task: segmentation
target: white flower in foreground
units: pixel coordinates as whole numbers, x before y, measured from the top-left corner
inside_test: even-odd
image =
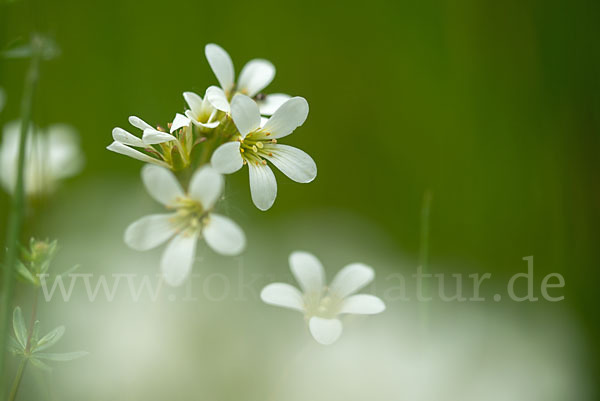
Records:
[[[114,142],[107,147],[107,149],[120,154],[148,163],[154,164],[168,168],[169,164],[166,162],[161,154],[151,147],[151,146],[175,141],[176,146],[181,146],[177,138],[171,134],[165,132],[159,131],[141,119],[135,116],[130,116],[128,119],[131,125],[143,131],[142,139],[121,128],[117,127],[113,129],[112,134]],[[179,117],[176,116],[171,128],[180,122]],[[144,152],[134,149],[135,148],[142,148]]]
[[[126,244],[136,250],[143,251],[155,248],[170,239],[160,261],[161,271],[167,283],[174,286],[180,285],[190,273],[195,256],[198,239],[202,237],[215,252],[224,255],[237,255],[245,248],[245,235],[239,226],[227,217],[211,212],[223,190],[224,178],[209,166],[202,167],[195,172],[191,179],[188,192],[184,192],[173,173],[165,168],[146,164],[142,170],[142,179],[150,195],[173,212],[165,214],[157,214],[146,216],[132,223],[126,230],[124,238]]]
[[[232,118],[241,135],[237,140],[223,144],[213,153],[211,160],[212,166],[222,173],[229,174],[238,171],[244,164],[248,164],[252,199],[255,205],[261,210],[268,210],[273,204],[277,194],[277,184],[273,172],[267,164],[267,160],[291,179],[300,183],[307,183],[313,181],[317,173],[316,164],[310,156],[301,150],[290,146],[278,144],[276,140],[290,134],[306,120],[309,109],[307,101],[301,97],[295,97],[288,100],[261,126],[261,118],[257,104],[247,96],[238,94],[232,99],[231,110]]]
[[[351,295],[372,281],[374,277],[373,269],[361,263],[354,263],[346,266],[338,272],[329,286],[325,287],[325,273],[320,261],[312,254],[305,252],[295,252],[290,255],[289,260],[291,271],[302,289],[303,293],[296,288],[286,283],[273,283],[266,286],[261,292],[261,298],[265,303],[297,310],[303,313],[308,324],[311,334],[317,342],[326,345],[334,343],[340,336],[342,332],[342,323],[337,317],[341,314],[375,314],[383,312],[385,308],[384,302],[376,296],[365,294]]]
[[[230,109],[229,101],[237,92],[253,98],[259,103],[261,115],[271,115],[286,101],[291,97],[286,94],[270,94],[265,96],[260,92],[271,83],[275,75],[275,68],[271,62],[263,59],[254,59],[248,62],[243,68],[236,83],[233,63],[228,53],[222,48],[215,44],[206,44],[205,49],[205,55],[221,87],[212,86],[207,89],[206,96],[212,105],[219,110],[229,113]]]
[[[51,126],[44,131],[30,127],[25,152],[26,157],[24,167],[25,193],[29,195],[40,195],[50,193],[54,190],[59,180],[70,177],[78,173],[83,165],[83,155],[79,145],[78,135],[72,127],[61,124]],[[0,150],[0,178],[3,186],[9,193],[13,193],[17,176],[17,164],[21,125],[18,121],[7,124],[4,128],[2,144]]]

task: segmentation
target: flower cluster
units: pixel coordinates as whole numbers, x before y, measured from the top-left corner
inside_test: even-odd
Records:
[[[193,264],[197,242],[202,237],[215,252],[225,255],[238,255],[246,246],[244,233],[236,223],[214,211],[223,190],[224,180],[221,174],[231,174],[248,166],[252,202],[264,212],[273,206],[277,193],[277,185],[271,164],[297,183],[308,183],[315,179],[317,172],[316,164],[308,154],[294,147],[277,143],[304,123],[308,115],[309,107],[306,99],[282,94],[262,94],[263,89],[269,85],[275,76],[275,67],[268,61],[261,59],[252,60],[245,64],[236,82],[233,63],[228,53],[218,45],[208,44],[205,48],[205,54],[220,86],[210,86],[203,97],[193,92],[184,92],[183,97],[188,107],[183,113],[177,113],[167,128],[153,126],[136,116],[129,117],[129,123],[140,132],[139,136],[118,127],[112,130],[113,141],[107,149],[149,164],[142,169],[142,179],[150,195],[167,208],[170,213],[147,216],[131,224],[126,230],[125,243],[135,250],[148,250],[170,240],[161,258],[161,270],[166,282],[172,285],[180,285],[188,275]]]
[[[271,165],[297,183],[309,183],[315,179],[318,170],[312,158],[302,150],[278,142],[302,126],[308,117],[309,107],[306,99],[282,94],[262,94],[263,89],[269,85],[275,76],[275,67],[268,61],[256,58],[245,64],[236,81],[233,63],[228,53],[216,44],[207,44],[204,52],[220,86],[208,87],[203,97],[193,92],[183,92],[188,108],[182,113],[177,113],[167,128],[153,126],[136,116],[129,117],[129,123],[142,133],[137,136],[117,126],[112,133],[114,142],[108,146],[109,150],[147,163],[142,169],[142,180],[151,197],[166,207],[168,213],[147,215],[134,222],[126,229],[124,240],[129,247],[139,251],[150,250],[168,241],[159,265],[166,284],[180,286],[191,273],[198,240],[203,239],[212,250],[223,255],[237,255],[243,251],[246,243],[244,232],[237,224],[227,217],[215,212],[224,188],[223,174],[232,174],[247,166],[252,200],[257,209],[265,211],[271,208],[277,196],[277,184]],[[303,313],[314,338],[321,344],[333,344],[342,333],[341,314],[376,314],[386,309],[383,301],[372,295],[351,295],[369,283],[374,277],[373,269],[362,264],[350,264],[338,273],[330,286],[326,288],[323,267],[315,256],[304,252],[295,252],[289,257],[292,270],[304,293],[286,283],[273,283],[264,288],[260,296],[264,302],[298,310]]]
[[[296,148],[278,143],[278,140],[290,134],[305,122],[309,109],[307,101],[301,97],[294,97],[284,94],[273,94],[265,95],[261,91],[270,84],[275,75],[275,68],[270,62],[260,59],[251,60],[243,68],[236,83],[234,76],[234,66],[228,53],[216,44],[208,44],[205,48],[206,57],[221,87],[211,86],[206,90],[204,98],[193,92],[182,93],[188,108],[183,114],[177,113],[167,129],[159,126],[155,128],[136,116],[129,117],[129,123],[141,132],[141,136],[137,136],[121,128],[113,128],[113,143],[108,146],[109,150],[177,172],[194,169],[209,163],[220,174],[231,174],[241,169],[244,165],[248,165],[252,199],[257,208],[264,211],[273,206],[277,193],[277,184],[269,162],[295,182],[308,183],[315,179],[317,172],[316,164],[308,154]]]

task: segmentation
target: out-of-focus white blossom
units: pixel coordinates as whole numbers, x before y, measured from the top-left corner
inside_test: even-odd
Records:
[[[59,180],[75,175],[82,169],[84,157],[79,146],[78,135],[72,127],[62,124],[57,124],[49,127],[45,130],[31,127],[26,141],[24,172],[25,190],[26,195],[39,195],[51,193],[56,187]],[[0,150],[0,179],[5,190],[10,193],[14,192],[17,175],[17,164],[21,125],[19,121],[8,123],[4,128],[2,143]]]
[[[265,303],[297,310],[303,313],[308,324],[311,333],[317,342],[326,345],[331,344],[338,340],[342,332],[342,322],[337,317],[341,314],[377,314],[385,311],[385,304],[381,299],[375,296],[366,294],[353,294],[371,282],[374,277],[373,269],[361,263],[355,263],[348,265],[338,272],[329,286],[325,285],[325,274],[322,264],[314,255],[306,252],[295,252],[290,255],[289,261],[291,270],[303,292],[286,283],[273,283],[266,286],[261,293],[261,298]]]

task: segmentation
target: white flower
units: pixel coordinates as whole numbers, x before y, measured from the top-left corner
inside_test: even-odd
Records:
[[[107,147],[107,149],[117,153],[125,155],[144,162],[154,164],[168,168],[169,164],[164,161],[161,154],[153,150],[152,145],[162,144],[173,141],[179,146],[179,142],[175,136],[165,132],[159,131],[141,119],[135,116],[130,116],[128,119],[131,125],[143,131],[142,139],[121,128],[117,127],[113,129],[112,134],[114,142]],[[173,127],[181,121],[177,115],[171,127],[173,132]],[[133,148],[133,147],[142,148],[146,151],[146,154]]]
[[[308,154],[294,147],[278,144],[276,140],[290,134],[306,120],[309,110],[307,101],[301,97],[295,97],[288,100],[261,126],[261,118],[258,107],[254,101],[246,96],[238,94],[232,99],[231,110],[232,118],[241,135],[237,140],[223,144],[213,153],[211,160],[212,166],[222,173],[228,174],[238,171],[244,164],[248,164],[252,199],[255,205],[261,210],[268,210],[273,204],[277,194],[277,185],[274,174],[267,164],[267,159],[292,180],[301,183],[311,182],[316,177],[317,169],[315,162]]]
[[[230,109],[229,101],[237,93],[244,94],[255,99],[259,103],[261,115],[271,115],[286,101],[291,97],[286,94],[272,94],[264,96],[260,92],[271,83],[275,75],[275,68],[271,62],[263,59],[254,59],[248,62],[243,68],[238,78],[237,84],[234,80],[234,68],[233,63],[228,53],[222,48],[215,44],[207,44],[205,47],[205,55],[221,87],[213,86],[209,87],[206,92],[206,96],[211,104],[219,110],[229,113]]]
[[[152,249],[171,239],[163,253],[160,265],[162,273],[167,283],[174,286],[180,285],[190,273],[195,256],[197,240],[202,236],[208,245],[216,252],[225,255],[237,255],[245,248],[245,235],[239,226],[227,217],[211,212],[223,190],[224,178],[209,166],[202,167],[195,172],[191,179],[188,192],[184,193],[174,174],[166,168],[146,164],[142,170],[142,179],[150,195],[173,212],[166,214],[157,214],[146,216],[132,223],[126,230],[124,238],[126,244],[136,250],[142,251]]]
[[[324,270],[319,260],[312,254],[305,252],[295,252],[290,255],[289,260],[291,271],[302,289],[303,293],[296,288],[286,283],[273,283],[266,286],[261,293],[261,298],[265,303],[297,310],[303,312],[311,333],[315,340],[320,343],[326,345],[334,343],[340,336],[342,332],[342,323],[337,317],[341,314],[376,314],[385,311],[385,305],[381,299],[373,295],[363,294],[351,295],[372,281],[374,277],[373,269],[361,263],[354,263],[346,266],[336,274],[330,286],[326,287]]]
[[[188,123],[191,122],[200,128],[209,129],[215,128],[219,125],[219,121],[215,121],[218,110],[212,106],[205,95],[204,99],[195,93],[193,92],[184,92],[183,96],[189,108],[185,113]],[[184,125],[175,124],[178,119],[177,116],[171,128],[171,132],[182,127]],[[181,124],[185,122],[178,113],[179,120]]]
[[[30,126],[26,144],[24,169],[25,191],[26,195],[39,195],[52,192],[55,188],[58,181],[76,174],[80,171],[83,165],[83,156],[80,148],[77,134],[72,127],[60,124],[50,126],[46,131],[38,130]],[[9,193],[13,193],[17,176],[17,162],[21,125],[19,121],[7,124],[4,128],[2,145],[0,151],[0,177],[3,186]]]

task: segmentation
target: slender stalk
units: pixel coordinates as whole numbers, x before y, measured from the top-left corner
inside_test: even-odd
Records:
[[[432,199],[433,196],[431,190],[427,190],[424,195],[421,210],[421,225],[420,240],[419,261],[422,271],[423,277],[427,277],[429,260],[429,246],[430,224],[430,214]],[[425,301],[420,303],[420,312],[422,327],[426,330],[428,329],[429,321],[429,303]],[[429,293],[429,280],[422,280],[422,293],[423,297],[427,297]]]
[[[4,265],[0,328],[0,378],[0,396],[5,395],[5,363],[4,352],[8,335],[11,305],[14,292],[14,267],[17,261],[19,245],[18,245],[22,230],[22,225],[25,207],[24,181],[25,151],[29,129],[31,124],[34,94],[38,78],[41,49],[41,39],[33,35],[32,40],[32,54],[28,71],[25,80],[25,85],[21,108],[21,128],[17,164],[16,168],[17,174],[8,225],[6,246],[7,250]]]
[[[8,401],[14,401],[16,397],[19,388],[28,359],[27,358],[23,358],[20,363],[14,380],[12,386],[11,391],[8,398]]]
[[[34,297],[32,306],[32,310],[30,322],[28,329],[27,340],[25,350],[25,354],[28,355],[30,351],[31,347],[31,341],[34,329],[37,312],[38,296],[39,291],[35,287],[34,293]],[[13,401],[15,398],[19,388],[24,372],[25,368],[27,364],[27,356],[20,363],[14,380],[12,385],[10,394],[8,400]]]

